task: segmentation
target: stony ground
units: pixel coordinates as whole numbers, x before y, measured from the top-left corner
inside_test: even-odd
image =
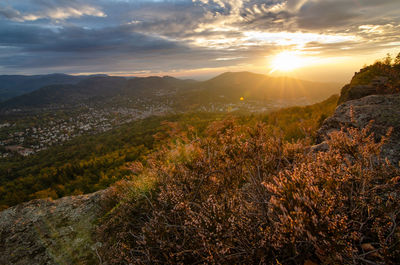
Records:
[[[96,248],[101,244],[94,241],[93,236],[97,219],[104,214],[102,203],[105,199],[106,195],[106,191],[100,191],[95,193],[86,195],[65,197],[54,201],[49,199],[41,200],[35,200],[15,206],[0,212],[0,264],[27,264],[31,265],[40,264],[98,264],[100,263],[96,253]]]

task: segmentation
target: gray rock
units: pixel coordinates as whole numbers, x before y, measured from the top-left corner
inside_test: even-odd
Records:
[[[375,135],[377,140],[379,140],[381,136],[386,134],[389,128],[392,127],[393,131],[389,140],[383,147],[382,152],[383,157],[387,157],[394,165],[399,165],[400,155],[400,94],[393,94],[391,95],[373,95],[354,100],[348,101],[337,107],[333,116],[325,120],[322,125],[317,134],[317,143],[319,144],[323,143],[329,133],[336,130],[340,130],[341,126],[348,127],[364,128],[372,119],[374,122],[371,130]],[[351,105],[353,109],[354,120],[352,122],[350,111]]]
[[[6,209],[0,213],[0,264],[96,264],[100,263],[96,253],[99,243],[95,241],[93,236],[98,218],[104,215],[104,208],[101,203],[106,200],[106,190],[86,195],[65,197],[57,200],[45,199],[35,200]]]

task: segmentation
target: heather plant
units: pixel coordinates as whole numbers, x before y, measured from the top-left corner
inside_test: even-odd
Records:
[[[307,156],[305,161],[294,166],[293,169],[281,171],[272,181],[263,183],[270,195],[269,199],[271,224],[277,249],[291,250],[294,255],[309,253],[316,257],[319,262],[327,264],[395,264],[400,257],[398,235],[395,235],[399,218],[399,170],[379,157],[380,149],[386,138],[382,138],[379,143],[375,143],[374,137],[368,127],[361,130],[353,128],[332,133],[328,142],[331,150]]]
[[[399,170],[380,156],[380,150],[387,137],[383,137],[377,142],[368,125],[365,129],[348,128],[331,134],[327,142],[329,150],[325,152],[312,152],[308,138],[294,142],[283,141],[279,131],[262,123],[250,127],[238,124],[233,118],[210,125],[204,137],[200,137],[192,130],[181,130],[171,123],[168,143],[161,145],[159,152],[152,154],[145,165],[134,165],[135,177],[114,191],[118,194],[132,194],[119,199],[119,204],[101,225],[99,231],[104,240],[103,259],[112,263],[165,264],[302,264],[309,262],[324,264],[394,264],[400,259],[399,232],[398,226],[400,209]],[[143,190],[135,183],[146,178],[153,180]],[[133,184],[135,192],[127,192]]]

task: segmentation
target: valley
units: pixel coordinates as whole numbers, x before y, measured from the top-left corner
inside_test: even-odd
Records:
[[[96,76],[79,77],[78,82],[74,76],[62,75],[64,79],[76,82],[72,84],[51,84],[22,95],[11,98],[0,104],[0,157],[4,158],[17,155],[27,156],[67,141],[77,136],[95,134],[107,131],[123,124],[153,116],[159,116],[192,112],[226,113],[263,113],[291,106],[303,106],[322,100],[339,91],[339,85],[330,83],[317,83],[285,78],[272,78],[267,76],[245,72],[226,73],[204,82],[189,80],[182,80],[170,77],[124,78],[120,77]],[[47,80],[41,76],[42,82],[57,82],[52,74]],[[318,89],[322,93],[314,93]],[[20,75],[14,78],[19,79]]]
[[[400,261],[400,0],[130,0],[0,0],[0,265],[229,265],[233,264],[290,265],[397,265]]]

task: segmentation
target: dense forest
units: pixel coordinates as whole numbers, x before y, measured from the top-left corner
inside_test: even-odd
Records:
[[[0,205],[3,209],[21,202],[37,198],[57,198],[69,195],[75,195],[93,192],[107,187],[116,181],[130,176],[129,163],[135,161],[142,161],[146,155],[160,147],[162,142],[168,140],[169,136],[159,137],[169,123],[174,122],[185,128],[191,128],[201,135],[210,123],[224,118],[224,114],[204,113],[199,112],[159,117],[153,117],[123,125],[108,132],[97,135],[84,136],[78,137],[60,146],[56,146],[27,158],[21,157],[3,158],[0,167]],[[312,138],[321,122],[334,111],[338,97],[334,96],[323,102],[305,107],[293,107],[266,114],[246,114],[234,113],[230,115],[248,126],[252,126],[261,121],[278,129],[286,140],[294,141],[308,136]]]

